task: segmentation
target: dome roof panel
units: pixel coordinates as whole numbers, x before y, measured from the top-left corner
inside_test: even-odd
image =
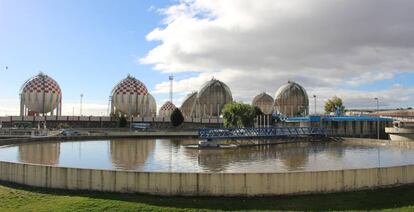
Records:
[[[51,112],[56,109],[61,101],[62,95],[61,89],[57,82],[50,77],[42,73],[41,73],[26,81],[23,85],[21,89],[21,100],[23,104],[30,112],[41,113],[47,113]]]
[[[27,93],[38,93],[42,92],[49,93],[61,94],[61,90],[60,87],[57,82],[48,76],[42,73],[40,73],[40,74],[33,77],[24,83],[23,87],[22,88],[22,92]]]
[[[308,96],[306,91],[302,86],[297,83],[292,81],[288,81],[288,83],[284,85],[281,86],[277,91],[275,95],[275,99],[279,99],[282,98],[287,97],[286,95],[290,93],[295,93],[301,96],[308,101]]]
[[[147,95],[148,93],[148,91],[146,87],[142,82],[135,78],[129,75],[127,75],[129,76],[125,79],[119,82],[114,88],[112,94],[115,95],[122,94],[141,95]]]
[[[223,82],[213,78],[213,79],[207,82],[203,85],[198,93],[198,97],[199,97],[205,94],[209,89],[216,88],[220,88],[224,90],[227,95],[232,96],[232,94],[230,88],[224,83]]]
[[[268,94],[264,92],[263,92],[257,95],[253,98],[252,103],[254,104],[258,102],[272,102],[272,105],[274,100],[273,97]]]
[[[160,111],[174,110],[176,107],[171,101],[167,101],[160,109]]]

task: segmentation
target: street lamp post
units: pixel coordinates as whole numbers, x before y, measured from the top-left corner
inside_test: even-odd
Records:
[[[170,86],[170,93],[169,94],[170,102],[173,103],[173,82],[174,78],[173,75],[171,75],[169,76]]]
[[[112,96],[109,96],[108,102],[107,113],[108,117],[112,116],[111,115],[111,106]]]
[[[377,97],[373,99],[376,100],[376,104],[377,118],[376,116],[377,120],[377,140],[379,140],[379,112],[378,114],[379,110],[379,100]],[[378,155],[377,153],[378,157],[378,166],[381,167],[380,160],[380,146],[378,143]]]
[[[82,116],[82,107],[83,99],[84,95],[82,94],[80,94],[80,116]]]
[[[313,95],[314,99],[314,113],[316,116],[316,107],[317,109],[316,102],[316,95]]]

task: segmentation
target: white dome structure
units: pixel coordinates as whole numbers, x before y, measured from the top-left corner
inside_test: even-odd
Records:
[[[276,111],[288,117],[306,116],[309,112],[309,101],[308,96],[306,91],[303,87],[296,83],[288,80],[288,83],[284,85],[279,88],[275,95],[275,102],[274,106]]]
[[[160,109],[159,112],[159,116],[162,117],[169,118],[171,114],[176,108],[176,107],[171,101],[167,101]]]
[[[151,117],[155,117],[157,113],[157,106],[155,98],[150,94],[148,92],[148,106],[149,110],[147,114],[146,115]]]
[[[252,105],[253,106],[260,108],[261,111],[265,114],[272,114],[273,110],[274,101],[273,97],[264,92],[262,92],[253,98]]]
[[[185,97],[185,98],[180,108],[180,109],[182,112],[184,117],[191,117],[194,110],[197,99],[197,92],[193,92],[189,94]]]
[[[232,102],[233,100],[232,94],[228,86],[224,83],[220,81],[213,78],[213,79],[209,81],[202,87],[198,93],[197,97],[196,110],[196,117],[219,117],[223,108],[225,104]]]
[[[155,103],[155,99],[150,95],[146,87],[142,82],[128,74],[127,78],[123,79],[113,88],[111,97],[112,101],[112,113],[120,112],[127,115],[132,116],[150,116],[151,112],[154,108]]]
[[[61,115],[61,109],[62,93],[60,87],[56,81],[50,77],[42,73],[41,73],[26,81],[23,85],[20,91],[20,100],[21,98],[20,112],[21,116],[30,115],[38,115],[42,114],[44,115],[49,113],[53,116],[56,109],[56,115]]]

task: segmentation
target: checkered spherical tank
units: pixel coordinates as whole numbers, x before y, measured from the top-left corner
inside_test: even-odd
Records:
[[[59,104],[61,100],[62,94],[61,90],[57,82],[48,76],[42,73],[36,76],[35,76],[24,83],[21,90],[21,97],[24,105],[31,111],[39,113],[48,113],[56,109]]]
[[[176,107],[172,102],[168,101],[160,108],[159,112],[159,116],[162,117],[169,117]]]
[[[145,85],[140,81],[132,76],[128,76],[127,78],[121,81],[116,85],[112,91],[112,99],[114,106],[116,110],[126,114],[130,114],[136,116],[149,116],[151,113],[151,109],[153,106],[153,99],[149,95],[148,91]]]

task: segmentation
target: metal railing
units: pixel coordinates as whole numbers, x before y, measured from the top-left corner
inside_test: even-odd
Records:
[[[283,127],[281,128],[277,127],[273,127],[269,128],[203,128],[198,130],[198,134],[199,138],[206,139],[234,138],[249,138],[258,137],[256,138],[265,137],[296,137],[319,136],[326,136],[327,134],[324,128],[316,127]]]

